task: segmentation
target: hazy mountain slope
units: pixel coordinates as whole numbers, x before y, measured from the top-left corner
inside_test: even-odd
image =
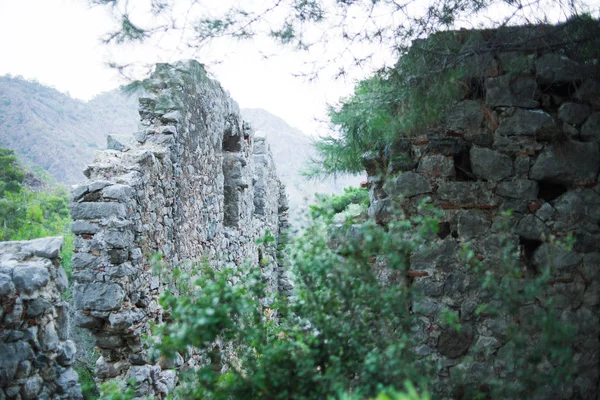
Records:
[[[129,100],[118,93],[111,92],[100,95],[88,103],[77,100],[46,86],[34,82],[4,76],[0,78],[0,146],[13,149],[24,163],[37,164],[50,173],[61,183],[77,183],[83,179],[81,171],[91,161],[96,150],[105,148],[107,133],[133,133],[137,126],[137,101],[133,99]]]
[[[70,184],[81,182],[84,178],[81,172],[87,164],[91,163],[97,150],[105,148],[107,134],[119,134],[132,135],[138,128],[137,98],[128,98],[117,91],[103,93],[88,102],[79,101],[41,84],[17,78],[0,77],[0,146],[13,149],[22,161],[31,165],[38,165],[55,177],[58,182]],[[306,181],[301,174],[304,164],[314,153],[311,138],[279,118],[262,109],[242,109],[242,114],[254,127],[258,135],[267,136],[280,177],[286,185],[293,217],[297,217],[301,208],[312,200],[315,192],[322,193],[341,192],[344,187],[358,185],[360,177],[342,177],[320,181]]]
[[[308,203],[312,202],[315,193],[337,193],[342,192],[343,188],[350,186],[358,186],[362,177],[350,176],[340,176],[335,179],[331,178],[320,181],[307,181],[301,174],[304,164],[310,157],[315,155],[315,151],[312,145],[312,139],[297,129],[289,125],[282,119],[262,109],[241,109],[244,118],[250,122],[258,135],[266,136],[272,151],[279,175],[286,187],[290,202],[290,210],[292,217],[297,218],[300,210]]]

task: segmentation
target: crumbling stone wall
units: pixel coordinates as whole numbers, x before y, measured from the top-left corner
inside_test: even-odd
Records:
[[[99,153],[84,173],[90,179],[73,190],[71,208],[75,241],[73,300],[78,324],[94,334],[100,354],[96,367],[96,378],[101,381],[111,378],[134,379],[138,396],[152,395],[158,398],[166,396],[176,384],[176,368],[199,363],[198,356],[178,357],[172,362],[151,359],[141,340],[149,331],[149,322],[162,322],[162,311],[157,301],[161,291],[174,289],[169,284],[170,268],[184,266],[183,261],[207,262],[216,268],[224,264],[240,267],[246,261],[258,263],[260,257],[266,285],[274,292],[285,284],[281,267],[277,265],[277,244],[259,245],[255,242],[268,230],[277,237],[286,224],[286,205],[284,188],[277,178],[272,158],[264,138],[255,138],[252,128],[241,120],[237,104],[227,95],[218,83],[208,78],[202,66],[193,60],[170,65],[158,65],[145,87],[150,94],[140,100],[141,131],[130,137],[109,137],[109,150]],[[159,252],[168,269],[161,274],[153,273],[151,259]]]
[[[78,375],[72,367],[75,360],[76,345],[69,338],[69,322],[70,306],[62,297],[68,286],[67,276],[61,265],[60,254],[63,241],[60,236],[26,241],[0,242],[0,399],[82,399],[81,390],[78,381]]]
[[[439,237],[430,250],[415,254],[411,257],[412,284],[422,288],[425,298],[412,306],[421,324],[414,329],[424,344],[415,350],[419,357],[434,359],[439,362],[439,381],[434,390],[445,399],[460,396],[446,383],[449,376],[462,371],[476,385],[484,374],[494,374],[500,379],[518,379],[503,369],[508,320],[475,313],[478,306],[490,300],[460,255],[461,244],[469,240],[477,258],[490,268],[499,262],[500,239],[504,234],[502,210],[514,210],[509,222],[509,239],[521,253],[520,263],[526,276],[533,276],[540,265],[550,263],[556,272],[543,297],[551,296],[562,320],[574,324],[576,334],[572,349],[577,370],[573,381],[556,392],[546,392],[542,399],[569,398],[596,399],[599,393],[600,359],[600,183],[600,64],[567,57],[568,51],[553,46],[552,35],[545,35],[544,27],[508,29],[496,38],[503,44],[527,43],[529,50],[504,51],[493,48],[482,39],[484,33],[443,33],[469,39],[460,61],[469,67],[464,98],[451,109],[442,125],[421,134],[403,138],[387,148],[385,154],[365,154],[365,165],[368,172],[371,203],[370,214],[384,225],[392,216],[391,210],[400,210],[407,215],[414,215],[421,200],[428,195],[443,212]],[[525,328],[542,303],[537,301],[520,307],[516,321]],[[574,250],[569,252],[554,248],[547,242],[550,235],[563,238],[572,233],[575,238]],[[458,316],[463,327],[460,333],[444,327],[440,315],[442,309],[449,309]],[[545,27],[549,32],[557,32],[556,27]],[[535,340],[536,332],[531,332],[530,340]],[[532,33],[544,38],[536,41]]]

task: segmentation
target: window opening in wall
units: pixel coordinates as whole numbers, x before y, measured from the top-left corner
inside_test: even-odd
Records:
[[[439,225],[438,233],[438,237],[441,239],[445,239],[446,237],[452,233],[451,227],[449,222],[441,222]]]
[[[456,181],[473,181],[477,180],[475,176],[472,172],[470,157],[468,148],[463,148],[457,153],[453,157],[454,161],[454,165],[456,174]]]
[[[484,80],[480,78],[470,78],[472,79],[467,79],[466,83],[468,87],[468,91],[467,94],[466,99],[473,100],[484,99],[486,94]]]
[[[240,152],[241,150],[241,145],[240,136],[234,135],[236,136],[232,136],[229,132],[229,134],[226,132],[223,138],[223,143],[222,150],[226,152]]]
[[[559,197],[563,194],[567,192],[568,189],[565,185],[551,182],[549,181],[539,181],[538,184],[539,188],[538,197],[539,198],[548,202],[553,200]]]
[[[519,240],[520,250],[522,259],[525,261],[528,271],[535,272],[537,271],[533,265],[533,256],[535,252],[540,246],[542,244],[542,240],[528,239],[520,236]]]

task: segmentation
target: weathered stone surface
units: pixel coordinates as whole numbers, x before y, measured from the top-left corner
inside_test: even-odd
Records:
[[[568,251],[558,246],[547,243],[543,243],[534,253],[533,262],[540,269],[543,267],[548,266],[560,270],[578,265],[582,263],[582,256],[572,251]]]
[[[24,342],[16,342],[12,343],[0,343],[0,368],[8,368],[13,366],[16,368],[17,364],[22,361],[34,358],[34,353],[30,345]]]
[[[57,387],[59,393],[64,394],[68,396],[67,398],[76,400],[83,399],[81,392],[81,388],[78,382],[78,375],[73,368],[68,368],[63,372],[61,373],[56,383]]]
[[[548,237],[550,231],[548,227],[538,218],[534,215],[531,214],[524,217],[518,224],[515,229],[515,233],[520,236],[526,239],[533,240],[541,240]]]
[[[496,189],[496,194],[499,196],[516,199],[533,200],[537,200],[538,190],[538,183],[535,181],[524,179],[516,179],[511,181],[506,181],[499,184]]]
[[[25,381],[22,391],[24,399],[29,400],[37,399],[37,395],[38,395],[42,387],[43,382],[40,376],[32,376]]]
[[[485,207],[494,206],[499,203],[499,198],[492,193],[493,184],[484,182],[441,182],[437,191],[438,198],[442,201],[451,203],[456,206],[475,207]]]
[[[79,284],[74,287],[73,294],[74,307],[79,310],[90,310],[109,311],[118,309],[121,305],[125,294],[122,288],[118,284],[110,283],[91,283],[87,284]]]
[[[551,116],[547,113],[541,110],[531,110],[517,109],[512,116],[502,119],[498,128],[495,133],[502,136],[534,136],[537,138],[552,138],[560,134],[560,130]]]
[[[73,255],[72,262],[73,268],[93,268],[99,266],[103,260],[98,256],[87,253],[77,253]]]
[[[581,136],[584,141],[589,141],[600,142],[600,113],[595,113],[590,116],[582,127],[581,132]]]
[[[102,191],[102,196],[107,199],[113,199],[121,201],[125,201],[133,197],[134,193],[134,189],[131,186],[127,185],[118,184],[114,184],[106,187]]]
[[[596,143],[584,143],[573,141],[568,141],[562,143],[547,146],[539,156],[530,171],[530,179],[539,181],[544,180],[557,183],[570,184],[579,184],[592,182],[596,180],[600,166],[600,146]]]
[[[458,213],[457,222],[458,220],[458,235],[462,238],[471,239],[486,232],[491,225],[491,222],[483,212],[472,210],[463,210]]]
[[[418,165],[417,172],[421,174],[427,175],[433,177],[454,177],[456,173],[454,166],[454,162],[452,158],[441,155],[430,155],[422,158]]]
[[[423,176],[414,172],[406,172],[400,174],[384,186],[384,190],[391,196],[395,196],[412,197],[421,194],[431,192],[432,188],[428,180]]]
[[[579,85],[576,91],[575,98],[583,102],[589,103],[591,106],[596,107],[600,106],[600,82],[594,79],[586,79]]]
[[[570,102],[562,104],[558,110],[558,118],[570,124],[574,125],[578,125],[584,122],[591,113],[591,109],[588,105]]]
[[[513,169],[511,158],[493,150],[476,146],[473,146],[470,151],[470,159],[473,173],[478,177],[492,181],[499,181],[512,175]]]
[[[589,65],[582,65],[562,55],[554,53],[547,53],[538,58],[535,63],[536,67],[536,73],[538,80],[544,83],[569,82],[591,78],[593,74],[593,67]]]
[[[46,286],[49,280],[49,275],[48,270],[45,266],[37,264],[37,265],[22,264],[16,267],[13,272],[13,281],[17,290],[29,294]]]
[[[7,297],[15,293],[15,286],[10,276],[5,274],[0,274],[0,297]]]
[[[486,79],[486,96],[485,100],[488,107],[513,107],[534,108],[540,106],[537,100],[538,94],[537,84],[534,78],[530,77],[515,77],[508,74],[495,78],[490,78]]]
[[[459,332],[452,329],[442,332],[438,342],[437,348],[441,354],[449,358],[456,358],[466,353],[471,345],[473,338],[473,330],[471,325],[467,324],[463,324]]]
[[[85,221],[73,221],[71,227],[72,232],[75,234],[94,234],[100,231],[100,226],[99,228],[98,224],[92,223]]]
[[[71,215],[73,219],[98,219],[114,217],[119,217],[124,218],[127,214],[127,208],[122,204],[110,202],[95,202],[93,203],[71,203],[70,206]]]
[[[448,113],[446,124],[449,130],[460,132],[479,132],[483,125],[485,114],[483,104],[475,100],[465,100],[459,103]]]

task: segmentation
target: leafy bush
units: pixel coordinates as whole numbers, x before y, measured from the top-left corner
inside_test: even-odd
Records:
[[[368,192],[366,188],[356,188],[350,187],[344,189],[344,193],[339,195],[331,194],[333,195],[322,195],[318,194],[316,198],[316,204],[310,206],[310,214],[312,218],[316,218],[322,215],[325,216],[329,216],[340,213],[346,209],[351,204],[355,204],[363,206],[368,206],[369,202]]]
[[[369,221],[361,225],[338,225],[332,223],[332,213],[319,213],[311,226],[291,245],[290,256],[297,288],[293,298],[279,298],[267,306],[261,301],[267,297],[258,266],[247,265],[238,269],[224,268],[219,271],[204,265],[191,269],[175,269],[173,290],[163,293],[160,302],[165,311],[165,323],[155,327],[154,334],[158,335],[156,350],[164,357],[174,357],[176,352],[189,357],[192,346],[202,362],[201,367],[183,372],[175,397],[189,399],[290,399],[314,399],[329,398],[352,399],[425,399],[439,367],[433,360],[416,357],[414,350],[420,343],[414,330],[418,325],[410,308],[423,294],[406,280],[410,254],[425,249],[437,233],[440,212],[422,203],[421,213],[410,220],[395,218],[385,228]],[[462,388],[465,398],[522,398],[563,384],[570,377],[572,328],[567,324],[557,324],[552,307],[538,313],[528,326],[539,330],[537,345],[531,346],[522,327],[516,323],[509,326],[502,363],[510,378],[499,380],[492,375],[483,376],[475,386],[469,376],[453,375],[449,385]],[[480,306],[478,312],[510,319],[517,315],[519,308],[544,291],[552,272],[550,267],[532,279],[524,280],[514,248],[506,241],[501,254],[502,263],[496,269],[484,268],[467,246],[464,250],[465,260],[481,277],[482,290],[490,291],[489,304]],[[460,322],[452,312],[442,313],[441,320],[451,329],[461,330]],[[401,382],[413,382],[404,393],[393,392]],[[542,368],[548,361],[555,367],[552,371]],[[350,204],[348,194],[345,201],[336,204]],[[466,357],[461,362],[475,362]]]

